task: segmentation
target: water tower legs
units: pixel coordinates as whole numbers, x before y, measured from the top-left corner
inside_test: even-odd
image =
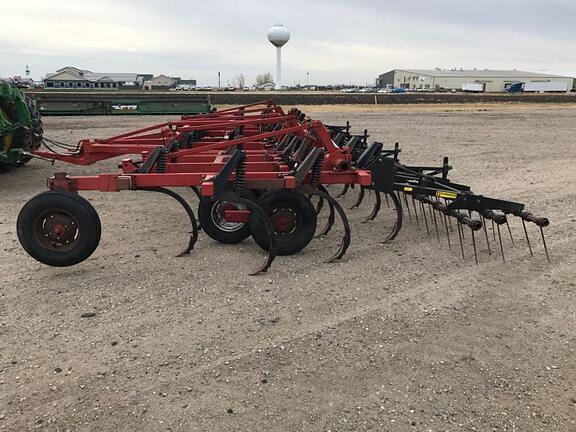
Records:
[[[281,67],[281,47],[277,47],[277,58],[276,79],[275,90],[281,90],[282,86]]]

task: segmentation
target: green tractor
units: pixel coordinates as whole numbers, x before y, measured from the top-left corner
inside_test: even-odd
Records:
[[[13,83],[0,79],[0,173],[13,167],[20,166],[29,161],[32,157],[26,152],[39,148],[42,139],[43,128],[40,114],[34,102],[28,97]]]

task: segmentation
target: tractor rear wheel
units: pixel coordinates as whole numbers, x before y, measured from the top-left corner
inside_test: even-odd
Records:
[[[20,212],[17,221],[17,234],[20,242],[28,254],[37,260],[48,265],[58,267],[75,265],[87,259],[94,251],[99,244],[101,233],[101,225],[99,217],[92,205],[85,199],[75,194],[65,191],[50,191],[39,194],[26,203]]]
[[[307,197],[300,193],[283,190],[272,190],[263,194],[257,202],[270,218],[274,229],[274,237],[277,242],[277,255],[291,255],[305,248],[314,237],[317,224],[317,217],[315,208]],[[250,226],[253,238],[260,247],[267,250],[269,246],[269,241],[261,220],[255,216],[251,221]]]
[[[225,217],[225,210],[248,210],[244,204],[213,199],[213,198],[206,197],[201,199],[198,209],[198,215],[200,224],[205,233],[213,239],[221,243],[228,244],[236,244],[248,238],[251,234],[250,228],[248,224],[243,222],[226,222]],[[256,196],[249,190],[243,190],[238,193],[240,197],[256,202]]]

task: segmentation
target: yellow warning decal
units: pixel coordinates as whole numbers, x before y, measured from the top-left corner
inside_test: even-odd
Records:
[[[457,194],[453,192],[436,191],[436,197],[440,198],[449,199],[455,199],[457,198]]]
[[[413,190],[413,188],[411,187],[405,186],[403,189],[404,192],[412,192]]]

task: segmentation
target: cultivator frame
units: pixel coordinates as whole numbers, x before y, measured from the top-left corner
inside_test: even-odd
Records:
[[[327,126],[296,109],[286,112],[271,100],[210,113],[189,116],[104,139],[86,139],[73,146],[51,140],[45,143],[46,150],[33,151],[36,157],[82,165],[126,155],[140,155],[140,159],[124,158],[119,166],[121,172],[84,176],[70,176],[65,173],[57,173],[47,181],[50,191],[33,198],[22,210],[18,223],[18,236],[30,255],[47,264],[61,266],[76,264],[89,256],[98,244],[100,232],[98,216],[90,204],[77,195],[78,191],[93,190],[112,192],[127,190],[144,190],[160,192],[175,198],[185,209],[191,221],[192,233],[184,254],[190,253],[198,237],[198,224],[194,213],[186,200],[168,187],[191,187],[200,199],[199,212],[201,225],[209,236],[223,243],[236,243],[250,235],[268,253],[265,261],[253,274],[267,271],[277,254],[289,255],[303,249],[315,235],[317,221],[316,216],[327,202],[329,212],[328,223],[319,235],[328,234],[339,215],[344,228],[341,245],[328,262],[341,258],[350,244],[350,228],[346,213],[336,198],[343,195],[352,187],[360,187],[360,193],[353,207],[359,206],[368,190],[374,193],[376,203],[365,222],[375,219],[381,209],[383,195],[395,213],[395,223],[383,241],[393,240],[401,229],[404,205],[411,219],[424,219],[428,234],[433,220],[439,241],[438,215],[444,224],[451,248],[452,221],[456,222],[463,257],[464,227],[472,231],[476,261],[477,257],[474,233],[484,228],[487,242],[486,219],[497,225],[501,247],[500,225],[508,224],[507,215],[518,216],[521,220],[529,243],[525,222],[535,223],[541,230],[550,222],[524,211],[524,204],[475,195],[468,186],[451,182],[447,177],[451,168],[446,157],[441,166],[406,166],[399,162],[400,147],[385,150],[380,142],[368,143],[368,134],[352,135],[349,126]],[[50,205],[50,194],[57,194],[60,203],[67,195],[72,209]],[[341,194],[334,198],[326,188],[336,185],[344,185]],[[96,232],[93,236],[80,226],[82,217]],[[319,197],[315,209],[309,200],[313,196]]]

